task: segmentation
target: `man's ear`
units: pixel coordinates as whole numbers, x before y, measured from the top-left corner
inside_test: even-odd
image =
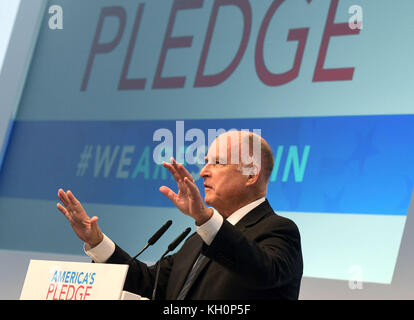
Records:
[[[255,184],[258,181],[259,177],[260,170],[259,169],[256,165],[252,164],[251,166],[242,168],[242,173],[247,176],[246,186],[251,186]]]
[[[246,186],[251,186],[257,183],[258,179],[259,179],[259,175],[258,174],[256,175],[249,175],[247,180],[246,182]]]

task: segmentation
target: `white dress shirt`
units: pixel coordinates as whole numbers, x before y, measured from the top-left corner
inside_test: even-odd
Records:
[[[98,245],[91,249],[88,244],[84,243],[84,250],[87,255],[93,260],[98,263],[103,263],[108,260],[115,250],[115,243],[108,237],[104,233],[104,238]],[[220,228],[223,222],[223,217],[213,207],[213,214],[211,218],[206,222],[200,226],[197,226],[197,232],[199,235],[207,245],[210,245]],[[259,205],[265,201],[265,197],[259,199],[252,202],[236,211],[227,218],[227,221],[233,225],[234,225],[243,218],[246,214]]]

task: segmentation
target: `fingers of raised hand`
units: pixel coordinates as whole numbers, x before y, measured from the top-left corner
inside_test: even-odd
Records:
[[[70,214],[65,207],[63,207],[59,202],[57,205],[57,209],[69,220],[71,220],[71,216]]]
[[[177,182],[182,181],[183,181],[185,177],[188,177],[192,182],[193,180],[193,179],[190,173],[186,170],[182,164],[177,163],[175,159],[172,157],[170,161],[172,163],[169,163],[163,162],[164,167],[168,169],[170,171],[174,178]]]
[[[185,168],[182,163],[177,163],[175,159],[172,156],[171,160],[171,164],[179,178],[181,179],[179,180],[184,180],[185,176],[186,177],[192,181],[193,181],[193,177],[191,175]]]
[[[70,203],[70,206],[75,209],[82,209],[82,207],[79,201],[78,201],[70,190],[68,190],[67,193],[66,193]]]
[[[85,215],[86,213],[81,204],[69,189],[66,193],[61,189],[59,189],[58,194],[58,196],[61,201],[63,205],[63,206],[59,204],[58,208],[66,217],[71,219],[75,218],[80,214],[81,214],[79,218],[84,218],[83,212]]]
[[[192,176],[188,171],[182,164],[177,164],[176,162],[177,171],[178,171],[180,176],[181,176],[183,180],[186,178],[190,180],[192,182],[194,182],[194,180]]]
[[[184,182],[187,188],[189,195],[194,199],[201,199],[200,191],[194,182],[194,181],[187,177],[185,177],[184,180]]]
[[[59,189],[58,194],[58,196],[61,201],[66,208],[69,207],[69,200],[66,194],[63,189]]]
[[[181,178],[176,169],[173,165],[169,163],[163,162],[163,166],[170,171],[170,172],[178,184],[181,179]]]
[[[169,188],[165,186],[163,186],[159,189],[161,193],[162,193],[174,203],[176,202],[176,200],[177,194],[174,192]]]

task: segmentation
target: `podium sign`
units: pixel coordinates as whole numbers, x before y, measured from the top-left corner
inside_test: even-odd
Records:
[[[69,262],[55,261],[31,260],[28,269],[20,298],[22,300],[117,300],[122,298],[123,287],[129,265],[123,265],[92,263]]]

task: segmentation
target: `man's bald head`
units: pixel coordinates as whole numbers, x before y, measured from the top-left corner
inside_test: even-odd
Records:
[[[239,164],[239,167],[243,174],[252,175],[259,174],[261,182],[268,183],[274,164],[274,157],[270,145],[257,133],[246,131],[229,131],[218,136],[211,145],[209,150],[209,154],[223,164]]]
[[[200,176],[204,179],[205,195],[204,199],[207,204],[216,208],[223,216],[227,217],[238,209],[251,202],[266,196],[267,192],[267,186],[273,167],[273,156],[270,147],[266,141],[258,134],[246,131],[230,131],[218,136],[211,144],[206,157],[207,162],[200,172]]]

